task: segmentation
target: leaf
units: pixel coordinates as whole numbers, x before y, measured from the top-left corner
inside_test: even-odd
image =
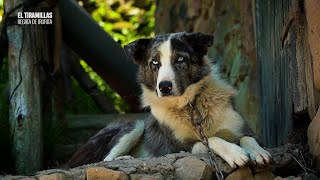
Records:
[[[118,22],[114,23],[113,28],[113,30],[130,29],[134,28],[133,27],[132,23],[127,22],[123,21],[120,22]]]

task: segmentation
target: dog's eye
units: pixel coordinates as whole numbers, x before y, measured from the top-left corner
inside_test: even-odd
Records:
[[[181,63],[185,61],[185,58],[183,56],[179,56],[177,60],[177,63]]]
[[[152,59],[152,64],[155,65],[159,65],[159,63],[156,59]]]
[[[157,66],[159,66],[159,62],[156,58],[152,58],[151,60],[151,64]]]

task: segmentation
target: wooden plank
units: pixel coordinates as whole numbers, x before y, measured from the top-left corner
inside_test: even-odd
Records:
[[[307,22],[302,20],[305,17],[300,17],[301,19],[296,22],[294,27],[297,35],[296,40],[296,56],[291,59],[293,65],[291,69],[291,81],[293,93],[292,95],[294,108],[294,113],[297,114],[307,113],[312,120],[316,114],[320,101],[320,96],[319,92],[316,88],[313,79],[313,77],[315,70],[313,69],[311,53],[309,44],[311,43],[308,39]]]
[[[126,119],[130,120],[139,119],[144,119],[150,114],[148,113],[129,113],[127,114],[105,114],[75,115],[67,115],[66,119],[67,119],[69,127],[70,130],[89,129],[101,129],[103,128],[110,123],[120,119]]]
[[[289,48],[292,52],[292,47],[287,45],[282,51],[280,38],[285,19],[287,13],[286,10],[290,3],[286,1],[268,0],[263,0],[261,1],[256,1],[256,28],[257,55],[261,76],[260,80],[261,82],[261,125],[262,139],[267,146],[275,146],[279,145],[287,133],[291,117],[291,108],[290,106],[291,92],[289,88],[289,68],[288,63],[289,59],[286,54]]]
[[[49,37],[45,32],[45,26],[29,25],[22,25],[18,26],[14,25],[10,25],[7,29],[8,40],[9,44],[8,58],[9,66],[9,78],[10,94],[9,111],[10,133],[12,141],[12,148],[14,159],[15,171],[19,174],[28,174],[36,172],[42,168],[42,162],[43,146],[41,134],[42,124],[41,92],[40,65],[41,61],[48,59],[47,49],[48,41],[45,37]],[[8,12],[14,7],[25,2],[22,0],[14,0],[5,2],[5,7]],[[19,9],[10,15],[16,15],[16,12],[23,10]]]
[[[49,57],[50,53],[49,37],[48,26],[32,25],[22,25],[18,26],[12,25],[8,25],[7,32],[9,44],[8,60],[9,64],[9,92],[10,96],[9,103],[9,112],[10,134],[12,142],[11,146],[14,159],[14,166],[16,173],[23,174],[29,174],[42,169],[43,157],[42,126],[43,112],[42,104],[44,101],[42,97],[45,87],[42,82],[47,80],[45,74],[42,74],[43,70],[40,65],[45,64],[50,64],[52,59]],[[15,0],[4,4],[9,13],[11,9],[19,4],[21,4],[25,1],[19,0]],[[29,7],[29,11],[40,11],[40,9]],[[15,16],[17,12],[23,12],[19,9],[10,15]]]
[[[320,55],[319,51],[320,47],[319,40],[320,42],[320,30],[319,28],[320,24],[320,20],[319,18],[320,14],[320,10],[319,12],[320,5],[319,1],[315,0],[306,0],[305,2],[306,16],[308,23],[308,38],[311,52],[312,56],[313,76],[315,86],[319,91],[320,89]]]

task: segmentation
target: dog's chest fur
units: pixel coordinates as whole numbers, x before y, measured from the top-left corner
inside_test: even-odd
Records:
[[[142,101],[145,106],[149,106],[153,115],[159,123],[160,125],[164,125],[170,129],[175,138],[181,142],[190,141],[199,141],[200,139],[199,133],[191,121],[191,112],[192,110],[189,104],[195,102],[196,109],[199,109],[201,115],[204,119],[202,126],[207,137],[216,136],[221,136],[228,139],[233,140],[236,138],[241,136],[241,129],[243,125],[243,121],[238,115],[233,113],[231,104],[230,103],[230,99],[234,92],[231,86],[224,84],[224,82],[215,82],[211,74],[209,75],[198,82],[188,87],[183,95],[178,97],[170,97],[158,98],[155,93],[154,93],[143,87]],[[197,114],[193,112],[195,121],[199,118]]]
[[[187,106],[181,109],[170,108],[158,106],[156,106],[151,109],[152,113],[156,118],[160,124],[163,124],[167,126],[172,130],[173,130],[173,134],[179,141],[183,142],[186,140],[199,140],[199,135],[195,128],[196,127],[192,125],[191,120],[191,107]]]

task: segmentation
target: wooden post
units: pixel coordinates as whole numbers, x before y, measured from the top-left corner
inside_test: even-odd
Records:
[[[7,31],[9,46],[8,52],[9,72],[10,99],[9,108],[10,133],[16,174],[30,174],[41,169],[42,165],[43,148],[41,127],[42,125],[42,119],[41,96],[42,95],[40,77],[40,65],[42,60],[48,60],[48,39],[46,39],[46,26],[36,25],[9,25]],[[23,0],[10,0],[5,3],[6,12],[8,12],[15,7],[23,2]],[[13,12],[10,16],[16,16],[18,11],[22,12],[21,8]]]

